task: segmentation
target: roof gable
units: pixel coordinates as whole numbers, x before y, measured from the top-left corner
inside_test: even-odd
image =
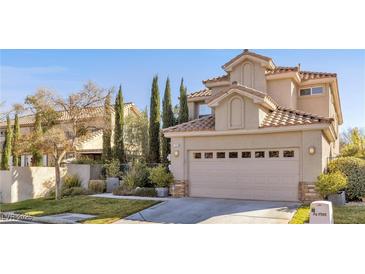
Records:
[[[211,96],[207,101],[208,106],[213,107],[218,105],[220,101],[221,101],[228,96],[232,95],[232,94],[236,93],[254,100],[255,103],[259,103],[272,110],[276,108],[276,104],[274,100],[265,93],[261,91],[234,83],[226,89],[223,90]]]
[[[271,58],[248,51],[250,50],[245,49],[242,53],[238,55],[223,65],[222,68],[226,71],[231,71],[233,67],[247,59],[261,61],[263,66],[267,67],[268,69],[272,69],[276,68]]]

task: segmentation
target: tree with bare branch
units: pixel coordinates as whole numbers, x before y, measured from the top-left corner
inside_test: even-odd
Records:
[[[35,95],[26,97],[26,104],[41,116],[43,133],[41,138],[42,148],[42,153],[52,155],[55,168],[56,181],[55,196],[56,200],[61,198],[61,165],[65,157],[67,152],[75,152],[79,142],[91,134],[90,128],[95,126],[91,122],[95,117],[88,114],[88,109],[102,105],[105,99],[107,92],[91,82],[84,85],[82,90],[74,93],[65,98],[58,96],[54,93],[46,90],[38,90]]]

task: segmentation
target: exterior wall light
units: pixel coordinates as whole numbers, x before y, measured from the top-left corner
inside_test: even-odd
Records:
[[[174,152],[174,156],[177,157],[179,156],[179,150],[175,150]]]
[[[310,146],[312,147],[309,147],[308,152],[310,155],[314,155],[316,151],[316,150],[314,146]]]

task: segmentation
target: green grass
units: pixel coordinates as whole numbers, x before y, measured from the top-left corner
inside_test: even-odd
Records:
[[[76,196],[72,197],[68,197],[58,201],[51,199],[42,198],[27,200],[10,204],[0,204],[0,208],[2,212],[11,211],[33,216],[41,216],[65,213],[77,213],[97,215],[97,217],[83,221],[83,223],[104,224],[111,223],[149,207],[157,203],[156,201],[129,200],[106,198],[102,198],[86,196]]]
[[[365,224],[365,206],[349,205],[344,206],[336,207],[333,208],[334,212],[334,220],[335,224]],[[310,209],[308,205],[302,205],[297,211],[289,223],[292,224],[301,224],[308,223],[309,219]]]

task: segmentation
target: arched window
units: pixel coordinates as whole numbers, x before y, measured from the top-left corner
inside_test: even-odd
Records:
[[[247,86],[248,87],[253,87],[253,75],[254,71],[253,70],[253,64],[248,62],[243,64],[242,73],[242,81],[243,85]]]
[[[229,102],[229,116],[228,114],[229,119],[228,124],[229,122],[229,128],[243,128],[244,126],[244,103],[241,97],[237,96],[234,96]]]

